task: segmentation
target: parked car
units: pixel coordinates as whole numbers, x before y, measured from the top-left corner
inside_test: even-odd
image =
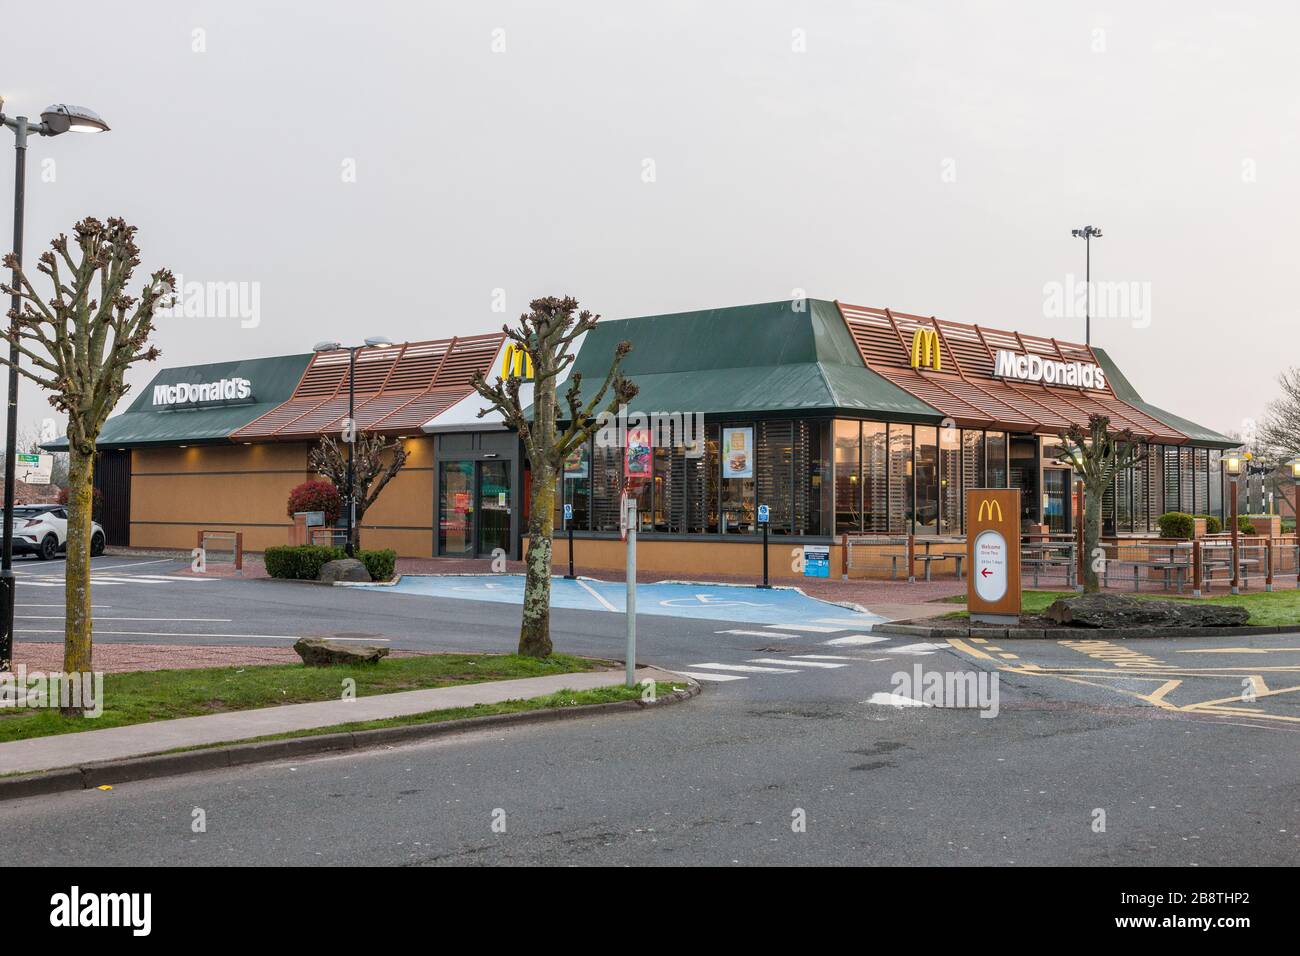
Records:
[[[66,551],[68,513],[64,505],[51,504],[18,506],[14,510],[14,527],[13,548],[14,554],[35,554],[40,560],[51,560]],[[92,521],[90,552],[93,557],[104,553],[106,538],[100,523]]]

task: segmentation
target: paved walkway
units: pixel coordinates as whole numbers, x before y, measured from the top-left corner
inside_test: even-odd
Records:
[[[53,769],[143,756],[181,748],[204,746],[347,723],[404,716],[423,712],[545,696],[561,690],[586,690],[623,683],[623,671],[618,669],[459,685],[448,687],[359,697],[354,699],[297,704],[147,723],[0,743],[0,775]],[[682,682],[682,677],[649,667],[637,669],[636,678]]]

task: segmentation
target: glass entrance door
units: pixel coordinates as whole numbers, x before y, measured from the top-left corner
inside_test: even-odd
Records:
[[[1063,468],[1043,468],[1044,493],[1043,498],[1044,510],[1043,521],[1048,527],[1049,532],[1053,534],[1066,534],[1071,532],[1071,517],[1070,470]]]
[[[510,491],[509,461],[483,461],[478,464],[478,517],[477,554],[481,556],[490,556],[498,547],[509,554],[509,548],[512,501]]]
[[[445,461],[440,464],[439,486],[441,490],[440,517],[438,532],[438,553],[450,556],[472,556],[474,539],[473,532],[473,520],[474,516],[473,497],[474,463],[470,461]]]

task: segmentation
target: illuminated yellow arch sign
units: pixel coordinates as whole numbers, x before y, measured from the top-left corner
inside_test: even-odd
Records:
[[[504,350],[500,376],[504,379],[518,378],[531,381],[534,377],[534,366],[531,358],[523,348],[514,343],[508,343]]]
[[[911,353],[911,363],[912,368],[927,367],[937,371],[942,370],[940,340],[936,330],[925,328],[917,328],[913,334]]]

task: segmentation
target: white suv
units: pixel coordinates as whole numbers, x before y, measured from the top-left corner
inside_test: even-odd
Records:
[[[15,554],[32,553],[42,560],[52,560],[66,549],[68,515],[64,505],[28,505],[15,507],[13,549]],[[106,539],[101,524],[92,521],[90,553],[93,557],[104,553]]]

